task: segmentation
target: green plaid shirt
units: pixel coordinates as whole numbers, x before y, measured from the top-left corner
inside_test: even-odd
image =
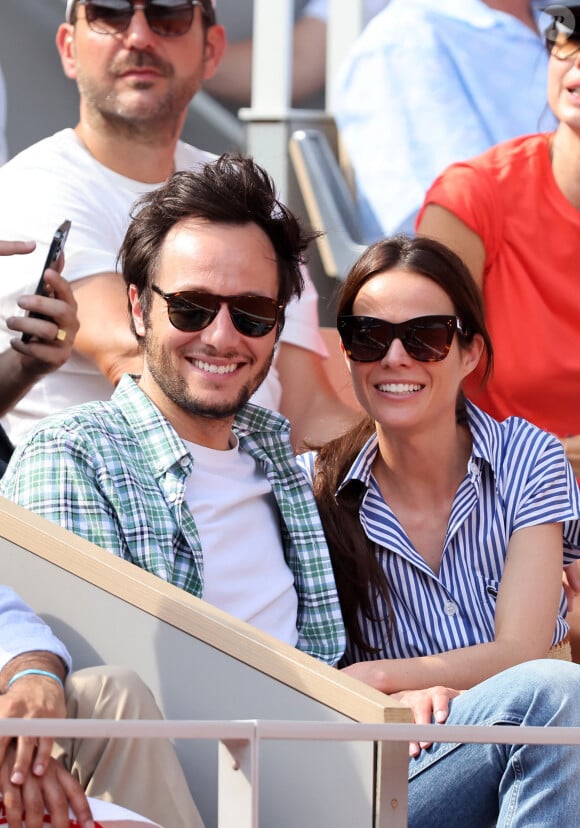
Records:
[[[0,484],[0,494],[198,597],[203,597],[203,554],[195,520],[185,501],[186,484],[194,463],[181,438],[129,375],[123,377],[110,401],[97,401],[78,406],[44,420],[18,448]],[[298,598],[298,648],[333,665],[344,652],[345,634],[328,551],[311,489],[297,465],[290,445],[288,422],[280,415],[249,404],[237,415],[234,427],[241,448],[255,459],[269,480],[279,508],[281,532],[286,561],[293,574]],[[231,538],[235,543],[236,529],[232,525]],[[256,589],[261,588],[257,572]]]

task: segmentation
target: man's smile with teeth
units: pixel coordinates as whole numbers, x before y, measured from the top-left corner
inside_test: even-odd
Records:
[[[206,372],[216,374],[226,374],[233,373],[238,367],[238,363],[232,363],[228,365],[217,365],[206,362],[199,359],[192,359],[191,361],[194,366]]]
[[[395,393],[410,393],[420,391],[424,386],[420,384],[400,383],[388,383],[377,386],[380,392]]]

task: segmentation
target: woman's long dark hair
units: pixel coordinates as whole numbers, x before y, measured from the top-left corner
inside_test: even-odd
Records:
[[[349,642],[370,654],[378,651],[367,642],[361,627],[361,616],[374,622],[373,597],[381,595],[390,609],[389,588],[386,576],[378,561],[375,546],[367,537],[360,523],[359,510],[365,487],[353,480],[337,494],[337,490],[363,446],[376,429],[375,422],[366,415],[358,424],[343,435],[318,448],[314,492],[330,551],[340,601]],[[369,247],[351,269],[339,296],[338,314],[352,314],[355,299],[364,284],[377,275],[395,269],[416,273],[432,280],[442,288],[452,301],[456,314],[461,318],[465,331],[461,338],[463,345],[471,342],[475,334],[480,334],[484,343],[484,363],[483,380],[487,379],[492,370],[493,356],[491,341],[485,325],[483,303],[480,291],[467,268],[460,258],[441,243],[426,237],[398,236],[380,241]]]

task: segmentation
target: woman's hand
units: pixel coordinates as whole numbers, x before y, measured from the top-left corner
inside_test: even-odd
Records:
[[[440,686],[436,686],[422,690],[402,691],[391,695],[391,697],[412,709],[415,724],[430,724],[434,722],[442,724],[446,721],[449,713],[449,701],[458,696],[461,692],[451,688]],[[433,743],[427,742],[411,742],[409,746],[409,755],[416,758],[422,749],[428,748]]]

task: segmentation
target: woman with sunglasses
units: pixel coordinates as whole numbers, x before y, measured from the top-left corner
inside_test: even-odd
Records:
[[[467,264],[484,295],[487,321],[496,354],[494,375],[483,389],[475,378],[466,384],[466,393],[481,407],[499,420],[512,415],[523,417],[560,437],[576,475],[580,480],[580,292],[578,288],[580,224],[580,4],[559,3],[545,9],[556,16],[546,32],[546,44],[550,55],[548,67],[548,104],[560,124],[554,133],[529,135],[497,145],[475,159],[452,165],[436,180],[428,192],[417,225],[418,232],[436,238],[452,247]]]
[[[565,658],[567,629],[561,583],[564,522],[568,521],[566,539],[577,544],[580,495],[559,441],[527,422],[516,418],[499,423],[462,397],[462,383],[482,360],[485,375],[492,369],[492,346],[485,326],[479,292],[462,260],[437,241],[403,236],[373,244],[353,267],[342,290],[338,311],[338,327],[357,399],[367,415],[352,431],[299,459],[312,484],[330,549],[349,642],[341,665],[348,673],[412,706],[417,722],[516,724],[579,724],[576,700],[580,668],[563,660],[531,661],[551,655]],[[410,825],[503,825],[506,812],[517,804],[531,825],[571,825],[567,813],[577,816],[580,796],[576,782],[580,759],[567,748],[424,745],[411,745]],[[558,763],[569,761],[574,771],[557,772]]]

